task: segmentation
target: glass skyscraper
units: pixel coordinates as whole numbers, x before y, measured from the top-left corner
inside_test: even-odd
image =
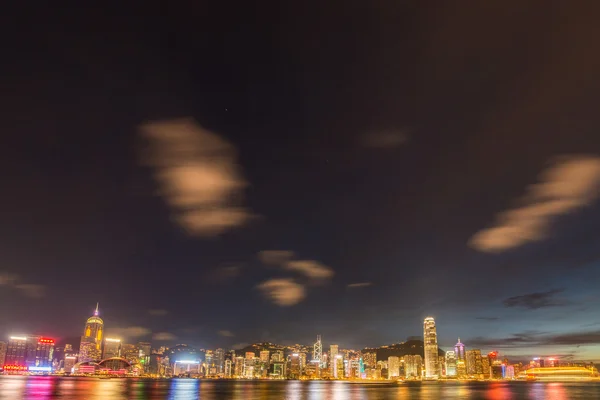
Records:
[[[435,322],[433,317],[427,317],[424,321],[424,339],[425,373],[425,378],[438,378],[440,374],[439,368],[438,349],[437,335]]]

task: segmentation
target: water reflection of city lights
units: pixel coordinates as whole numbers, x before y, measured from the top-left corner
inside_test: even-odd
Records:
[[[171,382],[171,386],[168,399],[171,400],[179,400],[198,399],[198,391],[199,381],[195,379],[173,379]]]

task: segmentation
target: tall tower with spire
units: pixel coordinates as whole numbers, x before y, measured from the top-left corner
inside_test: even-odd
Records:
[[[104,328],[103,320],[99,316],[99,304],[97,303],[93,316],[87,319],[82,337],[81,337],[79,357],[79,362],[96,361],[101,359]]]

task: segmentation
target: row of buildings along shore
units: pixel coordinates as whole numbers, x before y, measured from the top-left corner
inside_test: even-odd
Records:
[[[377,380],[504,379],[593,379],[599,375],[593,363],[567,361],[556,358],[535,358],[528,363],[511,363],[495,351],[484,353],[479,349],[469,349],[459,340],[451,350],[443,351],[439,348],[436,324],[432,316],[424,319],[423,338],[410,338],[407,342],[358,351],[339,348],[338,344],[332,344],[325,351],[320,335],[312,346],[282,346],[271,343],[262,343],[249,346],[241,351],[218,349],[213,350],[199,349],[183,344],[170,347],[153,348],[150,342],[125,343],[121,338],[104,336],[105,327],[97,305],[93,315],[87,319],[77,350],[72,344],[57,345],[52,338],[36,335],[11,336],[7,342],[0,341],[0,367],[4,374],[48,374],[177,377],[236,379],[294,379]]]

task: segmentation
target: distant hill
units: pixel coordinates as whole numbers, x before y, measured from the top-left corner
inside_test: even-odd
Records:
[[[417,340],[410,338],[412,339],[405,342],[374,348],[366,348],[361,351],[366,352],[377,352],[377,360],[385,360],[391,356],[396,356],[401,357],[407,355],[419,355],[424,358],[424,342],[421,340]],[[445,356],[445,351],[438,349],[439,356]]]

